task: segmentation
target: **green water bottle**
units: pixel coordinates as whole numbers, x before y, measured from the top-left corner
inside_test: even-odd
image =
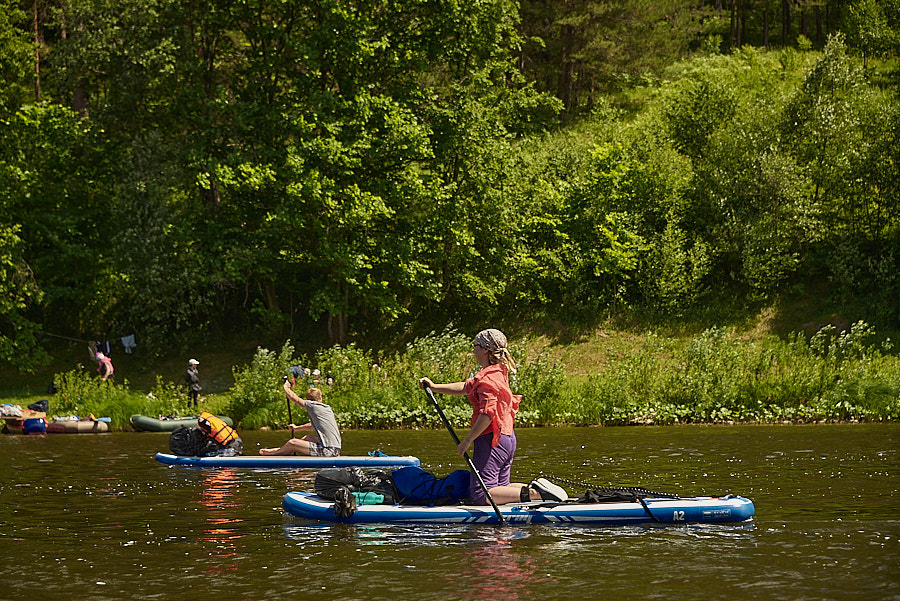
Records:
[[[352,493],[356,500],[358,505],[363,505],[382,504],[384,501],[384,495],[373,492],[354,492]]]

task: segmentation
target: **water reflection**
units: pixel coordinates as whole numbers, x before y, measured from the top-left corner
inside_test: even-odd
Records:
[[[551,559],[546,555],[534,555],[529,548],[520,553],[516,547],[517,539],[522,538],[517,531],[502,529],[493,533],[473,551],[467,554],[467,562],[461,573],[462,581],[459,588],[462,598],[484,600],[513,600],[534,598],[533,591],[535,586],[545,586],[555,580],[548,572]]]
[[[202,470],[200,479],[203,486],[199,504],[208,511],[204,518],[200,535],[197,540],[201,547],[209,549],[209,557],[215,562],[206,570],[207,574],[221,575],[228,572],[237,570],[237,560],[243,546],[239,542],[246,536],[239,532],[238,527],[242,521],[232,509],[240,506],[236,493],[240,478],[236,470]]]
[[[480,531],[494,534],[498,529],[492,526],[440,524],[371,524],[349,525],[322,523],[286,516],[284,526],[284,537],[309,544],[314,543],[324,545],[330,541],[339,542],[348,542],[370,547],[399,546],[406,548],[439,547],[469,545],[473,539],[478,537]],[[523,532],[519,536],[527,535]]]

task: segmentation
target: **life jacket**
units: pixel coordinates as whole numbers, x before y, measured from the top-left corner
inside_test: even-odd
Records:
[[[207,412],[202,412],[198,418],[198,426],[210,437],[224,447],[239,439],[237,432],[218,417]]]

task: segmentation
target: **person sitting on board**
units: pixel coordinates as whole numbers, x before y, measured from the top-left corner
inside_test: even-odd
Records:
[[[457,452],[461,457],[473,446],[473,463],[495,503],[500,504],[543,500],[564,501],[569,498],[565,490],[543,478],[533,480],[530,484],[510,483],[510,474],[516,448],[514,421],[522,396],[512,394],[508,379],[509,373],[516,373],[516,365],[508,350],[506,336],[496,328],[480,331],[474,340],[473,351],[480,370],[466,381],[435,385],[428,377],[420,379],[420,388],[430,387],[433,392],[467,397],[473,408],[470,431],[457,447]],[[472,501],[477,505],[486,505],[490,502],[477,480],[477,475],[473,473],[469,475]]]
[[[289,427],[293,434],[293,430],[313,430],[316,434],[308,434],[300,438],[292,438],[279,448],[264,448],[259,451],[259,455],[289,455],[296,453],[312,456],[333,457],[340,455],[342,441],[340,432],[332,408],[328,405],[323,403],[321,390],[314,388],[308,388],[305,399],[301,399],[294,391],[292,379],[286,379],[283,385],[287,400],[307,410],[311,421],[298,427],[292,423]]]

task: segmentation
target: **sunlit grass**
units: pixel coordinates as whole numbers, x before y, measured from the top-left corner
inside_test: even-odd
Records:
[[[520,366],[512,382],[514,392],[524,396],[517,422],[521,426],[663,424],[689,423],[879,421],[900,419],[900,360],[893,354],[890,341],[880,340],[872,328],[860,321],[842,333],[828,326],[810,338],[798,333],[783,338],[761,330],[749,334],[729,327],[710,328],[689,337],[666,336],[649,331],[598,331],[592,336],[561,345],[541,336],[511,342],[511,349]],[[476,369],[468,337],[450,330],[424,337],[376,365],[370,353],[354,346],[323,349],[312,359],[324,376],[319,385],[344,429],[442,428],[438,415],[416,382],[425,375],[437,382],[461,381]],[[129,389],[128,382],[104,383],[80,371],[56,374],[57,393],[50,397],[51,415],[110,417],[112,429],[129,429],[130,415],[194,415],[181,386],[159,379],[147,394]],[[289,341],[278,352],[260,348],[250,364],[234,367],[235,384],[230,390],[201,398],[201,409],[230,416],[241,429],[284,428],[292,420],[296,423],[307,421],[302,409],[293,406],[291,416],[280,383],[297,360]],[[466,428],[472,411],[464,397],[437,397],[455,428]],[[15,402],[24,406],[48,395],[17,396]],[[326,374],[335,378],[332,387],[324,384]],[[297,386],[300,393],[311,381],[300,381]]]

